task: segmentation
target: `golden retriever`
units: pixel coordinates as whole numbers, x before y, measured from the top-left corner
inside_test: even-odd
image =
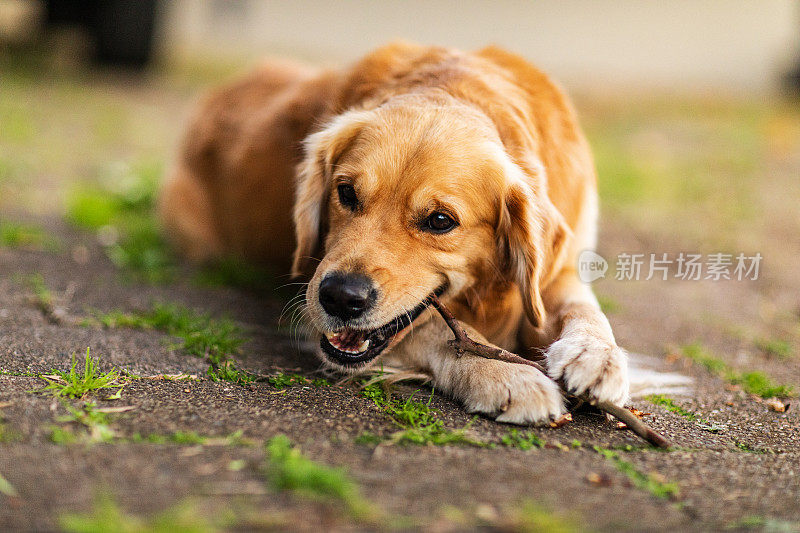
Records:
[[[580,281],[575,267],[579,252],[595,247],[597,208],[596,177],[590,150],[568,100],[547,76],[517,56],[493,46],[471,54],[453,49],[395,43],[374,51],[347,69],[323,71],[287,62],[269,62],[244,79],[213,92],[200,107],[190,125],[175,169],[165,186],[160,211],[169,234],[189,257],[199,261],[230,253],[270,264],[310,279],[306,293],[306,316],[319,337],[319,356],[330,365],[346,372],[361,371],[378,360],[429,374],[436,388],[461,401],[467,409],[518,424],[547,422],[565,411],[557,379],[570,391],[593,400],[622,404],[628,396],[627,362],[589,286]],[[550,377],[530,367],[467,355],[459,357],[446,342],[452,337],[444,322],[423,304],[430,295],[437,293],[476,338],[526,355],[545,350]]]

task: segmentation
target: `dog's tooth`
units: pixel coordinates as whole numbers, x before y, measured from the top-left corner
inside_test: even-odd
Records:
[[[369,348],[370,344],[370,339],[365,339],[358,348],[358,353],[364,352]]]

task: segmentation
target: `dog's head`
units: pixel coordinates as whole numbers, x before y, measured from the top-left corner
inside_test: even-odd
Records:
[[[401,99],[373,110],[353,110],[340,115],[306,140],[306,156],[299,168],[294,216],[297,241],[293,270],[294,275],[313,273],[306,292],[308,314],[313,326],[319,331],[323,358],[341,369],[360,369],[403,336],[401,332],[423,312],[426,300],[434,293],[448,299],[479,285],[497,282],[497,277],[518,284],[529,320],[539,325],[545,320],[540,288],[565,232],[563,220],[547,197],[541,165],[527,160],[525,170],[507,154],[496,129],[485,115],[465,105],[437,105]]]

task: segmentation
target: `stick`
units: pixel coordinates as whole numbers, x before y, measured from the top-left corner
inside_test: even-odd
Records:
[[[456,338],[447,342],[454,348],[459,356],[469,352],[482,357],[518,364],[532,366],[546,375],[546,369],[539,363],[529,360],[497,347],[492,347],[474,340],[469,337],[464,329],[449,309],[445,307],[435,294],[429,300],[430,304],[438,311]],[[599,409],[613,416],[625,424],[629,429],[642,438],[653,445],[662,448],[667,448],[671,445],[669,441],[651,428],[627,409],[607,402],[601,402],[594,405]]]

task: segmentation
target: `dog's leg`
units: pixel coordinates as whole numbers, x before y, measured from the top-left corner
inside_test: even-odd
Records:
[[[541,372],[529,366],[488,359],[471,354],[458,355],[447,342],[454,337],[440,316],[434,316],[410,333],[386,356],[387,360],[396,362],[406,367],[421,369],[432,376],[434,387],[463,403],[469,412],[480,413],[495,417],[498,421],[518,424],[545,423],[565,412],[563,400],[558,385]],[[464,324],[466,330],[470,337],[477,341],[489,344],[481,334]]]
[[[621,405],[627,400],[629,385],[626,353],[617,345],[608,320],[602,312],[590,287],[579,280],[573,271],[566,271],[546,290],[545,303],[551,314],[559,338],[547,348],[548,372],[553,379],[562,380],[567,390],[577,395],[587,395],[590,400],[605,401]]]

